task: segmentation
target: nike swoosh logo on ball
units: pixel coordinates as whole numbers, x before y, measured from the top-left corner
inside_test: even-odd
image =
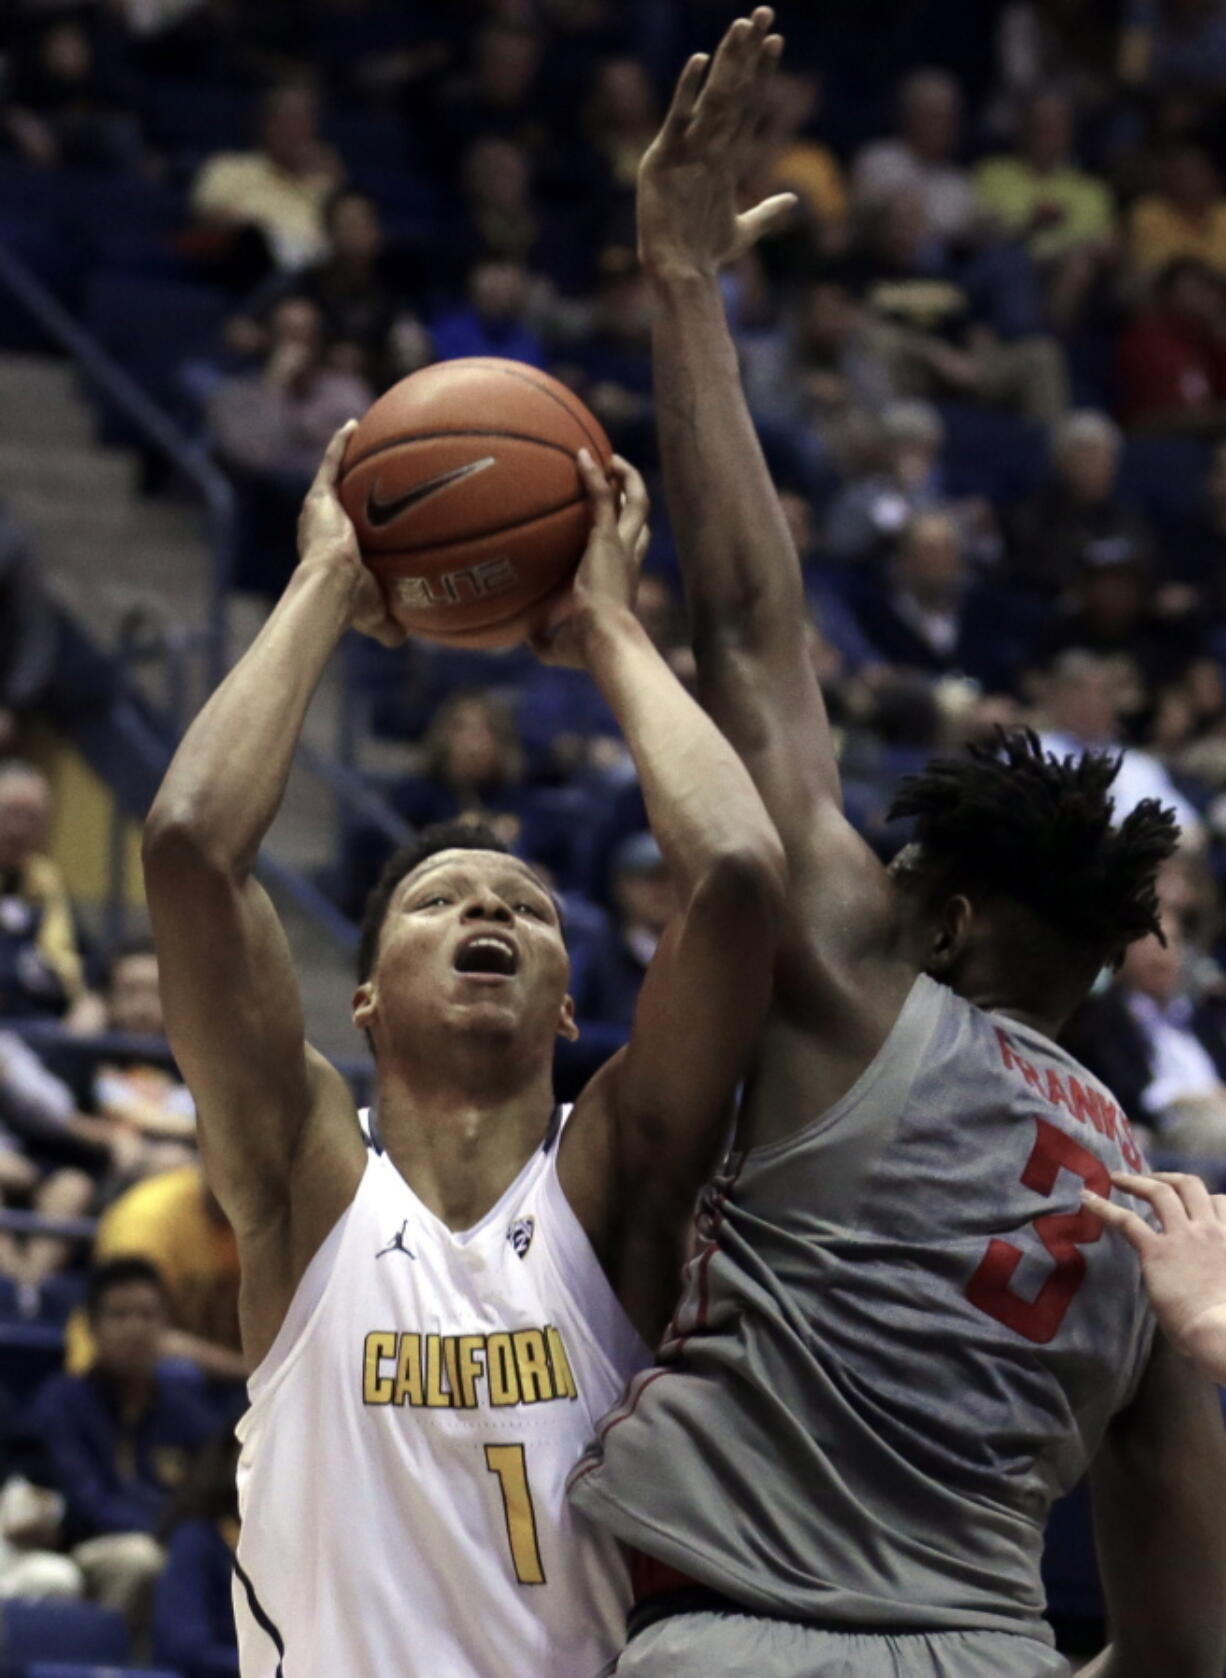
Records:
[[[377,480],[368,491],[365,508],[366,521],[374,528],[380,528],[391,523],[410,508],[448,487],[495,465],[496,457],[486,456],[435,477],[414,487],[403,494],[386,501],[379,498]]]

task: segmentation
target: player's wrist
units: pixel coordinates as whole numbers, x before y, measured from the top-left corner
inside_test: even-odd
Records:
[[[1182,1351],[1189,1357],[1218,1384],[1226,1385],[1226,1301],[1201,1313],[1188,1324],[1180,1335],[1178,1343]]]

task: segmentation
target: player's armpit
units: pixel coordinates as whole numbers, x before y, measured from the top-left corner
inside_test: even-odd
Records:
[[[1090,1471],[1096,1538],[1112,1639],[1111,1649],[1092,1670],[1106,1678],[1151,1678],[1158,1673],[1178,1673],[1181,1678],[1220,1678],[1226,1656],[1226,1476],[1226,1440],[1217,1390],[1159,1336],[1134,1402],[1113,1421]]]
[[[679,1252],[697,1193],[729,1140],[735,1093],[756,1049],[770,1000],[777,924],[782,904],[782,883],[775,871],[745,859],[729,858],[696,887],[686,908],[665,933],[640,992],[630,1043],[584,1094],[564,1140],[559,1166],[563,1187],[639,1329],[649,1341],[664,1327],[676,1293],[675,1267],[663,1276],[643,1276],[649,1255],[659,1255],[661,1264]]]

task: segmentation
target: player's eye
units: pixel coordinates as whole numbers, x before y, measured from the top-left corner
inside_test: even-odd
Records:
[[[417,907],[422,908],[428,908],[441,905],[445,906],[451,901],[446,895],[440,894],[436,894],[418,903]]]
[[[545,920],[543,912],[536,905],[526,902],[520,902],[514,906],[517,913],[525,913],[531,915],[539,920]]]

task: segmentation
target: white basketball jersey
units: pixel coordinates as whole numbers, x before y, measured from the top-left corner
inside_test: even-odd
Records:
[[[242,1678],[487,1678],[532,1673],[534,1678],[593,1678],[610,1669],[623,1642],[629,1583],[617,1543],[568,1508],[564,1483],[596,1425],[649,1355],[618,1303],[557,1178],[557,1144],[564,1113],[514,1183],[476,1227],[455,1234],[422,1204],[374,1138],[355,1198],[310,1264],[273,1347],[249,1382],[250,1407],[238,1426],[241,1529],[234,1591]]]

